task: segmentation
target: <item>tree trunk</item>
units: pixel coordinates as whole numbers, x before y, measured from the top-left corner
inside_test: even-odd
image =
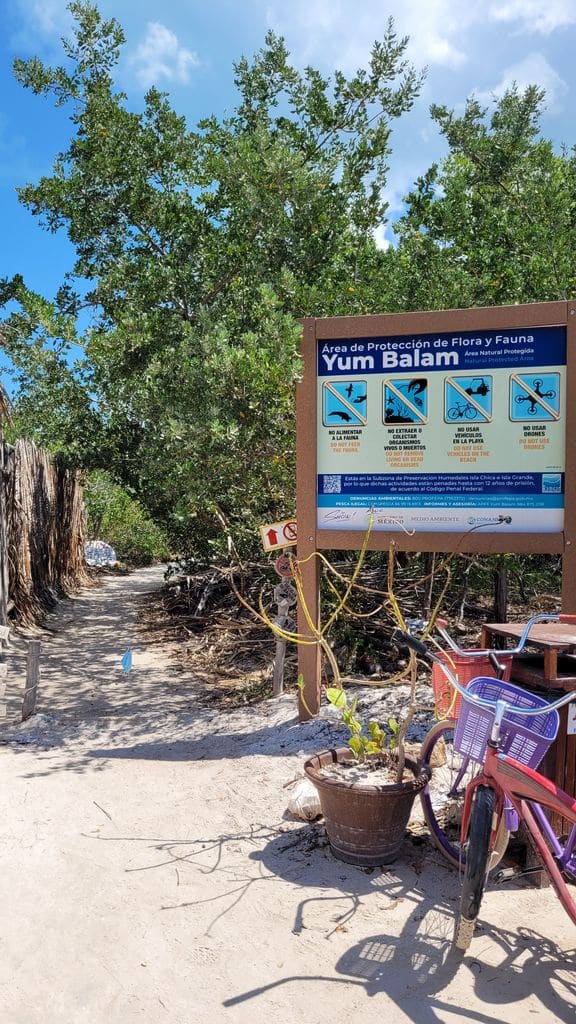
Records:
[[[501,558],[494,573],[494,618],[496,622],[503,623],[507,621],[508,591],[507,566],[505,559]]]
[[[6,625],[8,620],[8,595],[9,589],[8,568],[7,513],[5,469],[5,446],[0,433],[0,625]]]

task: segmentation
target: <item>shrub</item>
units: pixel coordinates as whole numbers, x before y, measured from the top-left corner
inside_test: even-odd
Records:
[[[84,498],[87,515],[87,532],[90,539],[102,539],[111,544],[120,560],[139,565],[151,564],[156,561],[165,561],[171,556],[167,539],[163,531],[149,516],[143,507],[124,489],[115,483],[107,472],[96,471],[89,474],[87,479]]]

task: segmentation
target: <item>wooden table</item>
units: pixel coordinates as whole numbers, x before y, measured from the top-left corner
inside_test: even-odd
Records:
[[[576,691],[576,623],[536,623],[530,631],[526,645],[542,653],[527,652],[516,656],[512,660],[511,679],[529,690],[539,691],[543,696],[548,691]],[[560,724],[557,738],[538,769],[572,796],[576,796],[576,735],[568,733],[568,711],[570,704],[559,710]],[[511,642],[516,647],[525,627],[526,623],[488,623],[483,626],[480,645],[483,649],[493,647],[496,638]],[[568,822],[554,815],[553,824],[559,835],[570,827]]]
[[[537,623],[531,628],[526,646],[537,648],[544,653],[538,657],[528,653],[514,657],[512,675],[517,681],[548,689],[575,690],[576,684],[576,625],[571,623],[555,622],[551,623]],[[516,646],[525,628],[526,623],[488,623],[483,626],[480,645],[483,649],[493,647],[495,638],[510,640]]]

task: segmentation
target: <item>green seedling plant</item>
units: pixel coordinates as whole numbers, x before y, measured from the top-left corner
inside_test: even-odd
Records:
[[[365,762],[369,757],[381,755],[386,749],[393,749],[398,745],[399,723],[394,719],[388,719],[389,737],[376,720],[369,720],[365,725],[357,714],[358,699],[356,695],[350,702],[343,688],[329,687],[326,691],[326,696],[329,702],[340,711],[342,724],[349,730],[348,746],[355,758],[361,762]]]

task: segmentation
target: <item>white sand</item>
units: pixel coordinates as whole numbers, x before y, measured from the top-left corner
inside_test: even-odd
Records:
[[[137,628],[134,596],[160,584],[159,570],[144,570],[127,578],[115,578],[61,606],[54,635],[44,641],[39,714],[23,726],[0,729],[1,906],[0,1015],[1,1024],[195,1024],[199,1022],[246,1024],[330,1024],[353,1020],[409,1023],[576,1021],[575,930],[550,891],[502,885],[488,892],[470,954],[461,959],[450,950],[460,879],[429,846],[407,842],[393,870],[363,871],[336,861],[325,844],[322,826],[286,819],[287,783],[299,773],[305,755],[331,745],[335,736],[327,721],[297,724],[293,696],[230,712],[195,707],[193,686],[161,645],[137,651],[132,673],[121,673],[120,656],[129,646],[144,648]],[[11,668],[11,712],[16,708],[16,676]]]

